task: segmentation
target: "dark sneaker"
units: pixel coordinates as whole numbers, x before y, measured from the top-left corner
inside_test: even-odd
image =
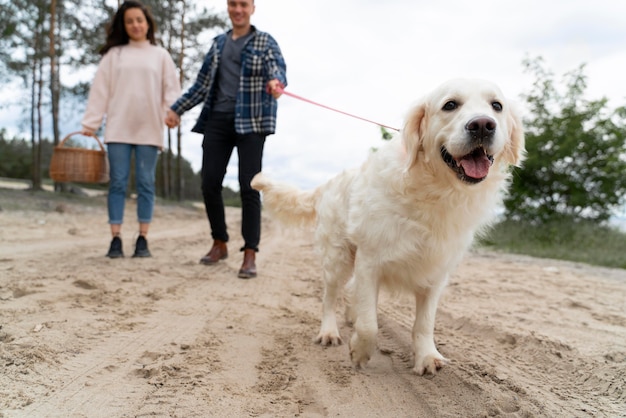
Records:
[[[135,251],[132,257],[151,257],[151,254],[148,248],[147,240],[144,236],[140,235],[137,239],[135,247]]]
[[[112,239],[108,253],[107,252],[106,257],[113,258],[119,258],[124,257],[124,256],[122,248],[122,242],[120,238],[116,236]]]

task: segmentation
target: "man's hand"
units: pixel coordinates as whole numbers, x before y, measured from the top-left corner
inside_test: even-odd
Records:
[[[277,79],[272,79],[274,80],[270,80],[267,84],[267,91],[276,99],[278,99],[282,94],[284,85],[283,87],[282,83]]]

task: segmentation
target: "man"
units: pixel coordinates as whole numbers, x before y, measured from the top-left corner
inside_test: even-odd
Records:
[[[249,22],[255,10],[254,0],[227,0],[227,7],[232,26],[231,30],[215,38],[195,82],[188,91],[171,106],[166,117],[166,123],[170,128],[180,124],[180,115],[200,103],[204,103],[201,113],[192,131],[204,134],[203,145],[202,186],[205,208],[212,232],[213,245],[209,252],[199,261],[203,264],[212,265],[228,257],[227,243],[229,239],[222,196],[222,184],[233,149],[237,148],[239,160],[239,180],[242,208],[243,263],[238,273],[239,279],[256,277],[255,255],[258,250],[261,227],[261,205],[259,193],[250,187],[250,182],[256,173],[261,172],[263,151],[266,136],[275,133],[277,100],[286,84],[286,65],[277,42],[267,33],[259,31]]]

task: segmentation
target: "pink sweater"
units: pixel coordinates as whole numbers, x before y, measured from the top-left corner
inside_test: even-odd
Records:
[[[152,145],[162,148],[164,135],[163,129],[166,110],[182,94],[177,71],[170,55],[164,48],[150,44],[149,41],[137,42],[131,40],[128,45],[113,47],[102,57],[90,90],[87,107],[82,122],[84,128],[97,131],[106,115],[105,133],[104,137],[105,143],[112,142],[146,145]]]

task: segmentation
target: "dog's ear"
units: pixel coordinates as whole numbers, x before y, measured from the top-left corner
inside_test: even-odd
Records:
[[[426,115],[426,105],[424,101],[415,107],[409,114],[402,132],[402,138],[404,147],[407,154],[407,161],[406,170],[409,170],[417,163],[418,155],[422,148],[423,142],[423,136],[425,131]]]
[[[508,133],[508,140],[502,153],[502,159],[509,165],[520,166],[525,158],[525,143],[523,127],[520,109],[513,103],[509,103],[507,117]]]

